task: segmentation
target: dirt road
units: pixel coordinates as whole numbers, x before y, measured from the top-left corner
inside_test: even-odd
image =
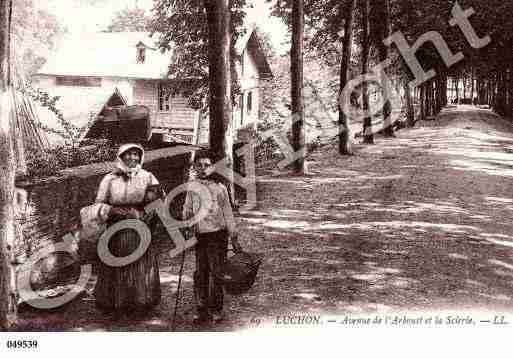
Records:
[[[309,176],[289,177],[284,173],[270,171],[258,177],[258,207],[239,218],[242,241],[248,249],[266,253],[266,259],[260,270],[257,283],[247,295],[227,299],[227,322],[209,330],[224,330],[248,327],[256,320],[271,321],[288,312],[341,314],[406,310],[483,309],[510,311],[513,304],[513,126],[489,111],[468,106],[445,109],[436,121],[420,123],[413,129],[401,130],[394,139],[378,138],[375,146],[357,146],[357,155],[350,157],[338,157],[335,147],[323,148],[309,156]],[[89,294],[52,313],[21,312],[20,328],[58,330],[170,330],[175,298],[178,268],[177,262],[162,258],[163,303],[154,311],[140,318],[113,318],[95,311],[93,297]],[[193,253],[186,258],[183,296],[176,321],[176,330],[198,330],[191,326]]]

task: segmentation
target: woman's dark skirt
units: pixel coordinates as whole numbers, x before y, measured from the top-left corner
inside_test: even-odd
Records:
[[[100,261],[97,282],[95,290],[96,304],[100,309],[110,311],[146,311],[159,304],[161,297],[160,281],[158,265],[158,255],[153,245],[150,245],[147,251],[135,262],[123,267],[111,267]],[[109,244],[109,248],[112,254],[117,257],[125,257],[134,252],[137,248],[140,240],[138,234],[134,230],[128,229],[124,229],[114,234]]]

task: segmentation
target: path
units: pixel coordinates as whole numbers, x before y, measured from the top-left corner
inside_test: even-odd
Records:
[[[290,178],[279,172],[262,174],[258,180],[258,207],[241,218],[242,241],[248,249],[266,253],[266,258],[254,288],[246,295],[227,299],[228,321],[217,330],[247,327],[252,316],[267,319],[286,312],[353,313],[400,310],[481,309],[512,310],[513,303],[513,126],[488,111],[466,106],[444,110],[437,120],[420,124],[413,129],[401,130],[394,139],[379,138],[375,146],[358,146],[357,155],[349,158],[337,157],[335,148],[325,148],[309,156],[311,176]],[[82,330],[169,330],[174,302],[173,290],[176,286],[177,263],[165,259],[162,279],[165,296],[160,308],[142,318],[113,318],[96,312],[92,296],[88,295],[53,313],[21,313],[22,325],[32,328]],[[193,256],[189,255],[186,260],[183,305],[179,309],[178,330],[191,330]]]

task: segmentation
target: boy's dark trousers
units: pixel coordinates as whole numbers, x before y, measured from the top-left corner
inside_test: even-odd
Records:
[[[194,274],[194,295],[199,316],[208,316],[212,314],[220,314],[223,308],[223,290],[222,285],[219,279],[219,275],[225,264],[227,258],[228,234],[227,230],[223,230],[214,232],[198,234],[196,237],[198,241],[195,248],[196,262],[196,270]]]

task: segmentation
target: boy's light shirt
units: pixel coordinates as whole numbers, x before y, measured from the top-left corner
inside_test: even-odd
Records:
[[[206,179],[197,179],[194,181],[203,185],[210,191],[212,201],[207,215],[200,219],[193,227],[195,234],[200,233],[206,233],[218,231],[226,229],[232,235],[235,230],[235,222],[226,187],[222,184]],[[207,201],[201,199],[198,193],[189,191],[186,196],[184,207],[184,218],[190,219],[198,212],[202,205],[206,205]]]

